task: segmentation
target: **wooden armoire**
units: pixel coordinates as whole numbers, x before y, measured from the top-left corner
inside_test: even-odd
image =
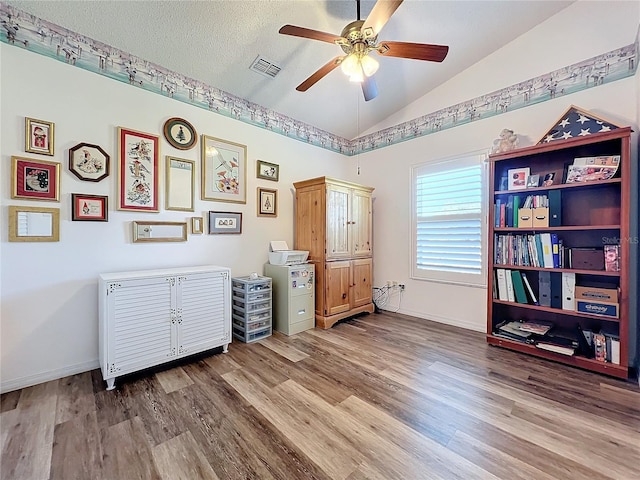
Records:
[[[316,327],[328,329],[342,319],[361,313],[374,311],[372,300],[372,196],[373,188],[327,177],[321,177],[294,183],[296,195],[295,249],[309,251],[309,259],[316,267]]]

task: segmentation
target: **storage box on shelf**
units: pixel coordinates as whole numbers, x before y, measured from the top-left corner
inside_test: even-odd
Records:
[[[268,277],[259,276],[256,278],[246,277],[232,277],[232,332],[234,337],[244,342],[249,343],[272,335],[272,280]]]
[[[629,317],[629,264],[631,163],[630,144],[631,129],[627,127],[567,140],[541,144],[491,156],[490,190],[494,207],[490,212],[488,249],[489,269],[487,341],[492,344],[622,378],[628,377]],[[590,356],[583,341],[574,354],[564,355],[535,346],[535,336],[518,340],[500,332],[499,325],[514,321],[552,323],[556,330],[582,336],[581,330],[596,335],[602,333],[615,354]],[[576,158],[619,155],[619,165],[615,176],[611,179],[565,183],[566,171]],[[500,182],[509,169],[527,168],[541,179],[549,173],[555,173],[553,183],[524,190],[499,190]],[[603,288],[617,294],[600,305],[591,301],[592,308],[586,310],[584,300],[576,297],[578,287]],[[618,256],[617,261],[604,261],[605,251]]]

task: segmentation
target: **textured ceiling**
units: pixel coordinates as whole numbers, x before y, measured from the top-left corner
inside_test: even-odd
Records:
[[[359,84],[350,83],[340,70],[336,69],[303,94],[294,88],[321,66],[342,52],[338,46],[322,42],[277,34],[282,25],[291,24],[339,35],[346,24],[356,19],[356,0],[298,1],[260,0],[256,1],[8,1],[4,2],[36,16],[222,90],[345,138],[352,139],[514,39],[569,5],[574,1],[439,1],[405,0],[379,34],[379,39],[450,45],[449,54],[443,63],[436,63],[377,56],[381,67],[375,76],[380,94],[373,101],[364,102]],[[277,64],[283,69],[273,80],[248,69],[258,54]],[[364,0],[361,4],[361,17],[365,19],[375,2]]]

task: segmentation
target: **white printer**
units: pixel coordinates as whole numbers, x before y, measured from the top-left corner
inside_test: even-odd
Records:
[[[269,263],[273,265],[293,265],[306,263],[309,253],[308,251],[290,250],[286,242],[287,241],[271,241],[270,244],[268,258],[269,256]]]

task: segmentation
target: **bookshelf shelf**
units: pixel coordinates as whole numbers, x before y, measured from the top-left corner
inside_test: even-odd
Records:
[[[490,190],[494,206],[489,213],[488,263],[487,342],[493,345],[596,372],[626,379],[629,372],[629,302],[636,298],[629,295],[630,245],[620,239],[630,238],[631,162],[631,129],[626,127],[583,137],[531,146],[500,154],[490,155]],[[586,347],[583,341],[572,357],[538,348],[534,345],[494,335],[505,328],[502,323],[515,321],[551,323],[554,330],[577,338],[581,331],[592,332],[597,339],[606,338],[610,343],[608,361],[592,359],[582,354]],[[578,158],[619,156],[619,164],[614,178],[606,180],[565,184],[567,168]],[[612,292],[613,301],[587,306],[592,309],[602,307],[617,308],[617,318],[572,310],[571,306],[578,306],[575,286]],[[510,170],[525,169],[541,178],[550,173],[554,174],[554,185],[516,190],[503,190],[498,187]],[[617,245],[619,271],[605,270],[604,248],[612,244]],[[562,248],[570,251],[564,264],[560,261]],[[533,224],[519,228],[512,225],[524,225],[527,216]],[[619,346],[619,360],[610,353]],[[550,247],[556,255],[551,263]],[[520,263],[538,266],[521,266],[510,263]],[[559,264],[575,268],[557,268]],[[536,202],[531,210],[531,198]],[[599,300],[584,300],[593,304]],[[539,305],[534,305],[534,296]]]

